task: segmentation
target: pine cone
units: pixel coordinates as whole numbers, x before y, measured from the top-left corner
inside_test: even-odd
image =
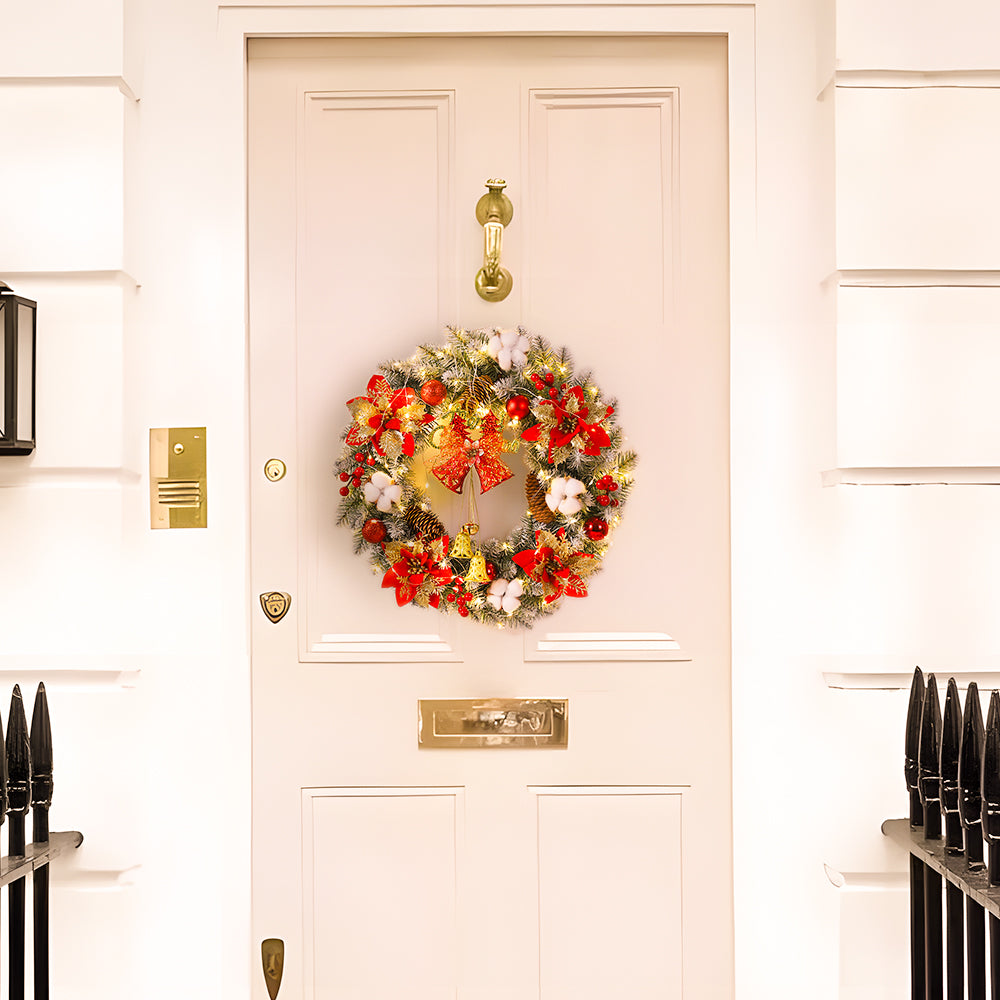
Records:
[[[529,473],[525,481],[525,492],[529,510],[533,518],[540,523],[548,524],[556,519],[555,513],[549,509],[545,501],[546,491],[538,479],[533,473]]]
[[[434,539],[442,537],[445,533],[445,528],[442,522],[430,511],[425,510],[416,504],[411,504],[405,509],[404,518],[414,532],[428,539]]]
[[[480,406],[490,406],[497,398],[491,381],[483,376],[477,375],[472,380],[466,389],[462,397],[463,405],[468,411]]]

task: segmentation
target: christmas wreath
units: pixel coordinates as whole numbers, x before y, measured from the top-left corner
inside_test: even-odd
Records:
[[[397,604],[431,607],[501,627],[531,626],[537,618],[557,609],[563,597],[586,597],[588,578],[598,570],[629,495],[636,455],[623,449],[613,401],[605,398],[589,373],[574,375],[571,356],[523,330],[452,330],[443,345],[421,346],[412,358],[380,365],[363,394],[346,401],[353,419],[343,434],[344,450],[335,468],[342,484],[339,522],[355,531],[355,551],[367,553],[383,587],[394,590]],[[517,452],[527,469],[525,514],[504,539],[476,540],[479,527],[473,475],[484,494],[513,476],[502,456]],[[468,487],[468,517],[452,539],[411,472],[416,456],[445,487],[459,495]]]

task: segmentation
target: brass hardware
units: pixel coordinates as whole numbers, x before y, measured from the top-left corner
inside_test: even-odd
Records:
[[[284,943],[281,939],[271,938],[262,941],[261,946],[262,963],[266,986],[270,1000],[276,1000],[282,979],[284,956]]]
[[[158,428],[150,430],[150,494],[151,528],[207,528],[207,485],[206,428],[202,427],[184,428]]]
[[[507,183],[501,179],[491,179],[486,182],[488,192],[479,199],[476,208],[476,219],[484,228],[484,264],[475,277],[476,290],[482,299],[495,302],[504,300],[511,290],[513,282],[510,272],[500,266],[504,228],[509,225],[513,215],[513,207],[509,197],[502,193]]]
[[[263,611],[272,623],[277,623],[285,616],[291,605],[291,598],[289,594],[281,592],[268,592],[260,595],[260,600]]]
[[[286,475],[286,465],[281,459],[272,458],[267,461],[264,467],[264,473],[267,479],[273,482],[281,480]]]
[[[473,699],[429,700],[421,699],[418,704],[418,744],[423,747],[565,747],[568,743],[568,701],[564,699]]]

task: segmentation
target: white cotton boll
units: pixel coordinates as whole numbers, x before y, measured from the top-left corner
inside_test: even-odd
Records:
[[[377,471],[372,475],[371,483],[376,486],[379,490],[383,490],[390,485],[391,481],[388,475],[381,471]]]
[[[398,502],[401,495],[401,487],[394,484],[383,490],[376,505],[378,510],[384,513],[390,513],[393,502]]]
[[[558,508],[559,512],[566,516],[571,516],[579,512],[582,508],[582,504],[577,498],[568,496],[559,503]]]
[[[380,497],[381,491],[372,481],[364,485],[364,494],[365,500],[369,503],[375,503]]]
[[[525,352],[519,348],[515,348],[511,353],[511,363],[520,367],[527,363],[527,356]]]
[[[505,579],[500,578],[493,581],[489,589],[487,597],[487,602],[496,610],[501,610],[502,602],[508,583]]]
[[[509,592],[505,594],[501,603],[502,610],[508,613],[514,613],[520,606],[520,600]]]
[[[523,595],[524,587],[523,582],[519,579],[515,579],[507,583],[506,594],[519,598]]]
[[[495,357],[503,346],[500,335],[495,333],[490,338],[487,345],[487,351]]]
[[[506,330],[500,332],[500,340],[503,347],[508,348],[512,348],[516,346],[521,336],[516,330]]]
[[[505,347],[500,350],[497,355],[497,360],[502,370],[507,371],[511,370],[513,358],[511,350]]]
[[[556,477],[551,481],[550,486],[545,498],[546,504],[551,511],[555,512],[566,495],[566,481],[565,477]]]

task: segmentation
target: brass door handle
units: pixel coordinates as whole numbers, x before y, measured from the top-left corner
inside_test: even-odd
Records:
[[[503,233],[513,216],[513,207],[509,197],[503,193],[506,183],[503,179],[491,179],[486,182],[488,192],[479,199],[476,208],[476,218],[484,228],[484,243],[483,266],[476,275],[475,283],[478,294],[487,301],[500,301],[507,297],[512,287],[513,281],[510,272],[501,266],[502,243]]]
[[[262,941],[261,946],[262,963],[266,986],[270,1000],[276,1000],[280,986],[282,977],[284,957],[284,943],[281,939],[271,938]]]

